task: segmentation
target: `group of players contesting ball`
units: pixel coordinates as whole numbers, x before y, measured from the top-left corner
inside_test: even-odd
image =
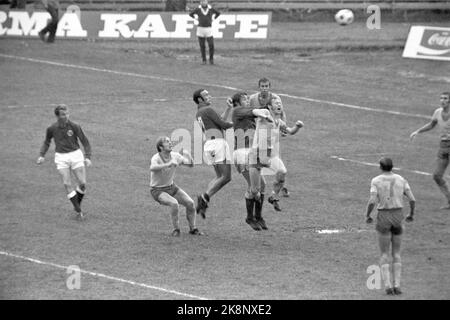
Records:
[[[196,226],[196,213],[205,218],[210,201],[215,194],[231,181],[232,163],[247,182],[247,189],[245,193],[246,223],[256,231],[269,229],[262,215],[266,184],[264,175],[271,173],[274,177],[272,192],[267,200],[277,212],[282,210],[279,204],[280,196],[290,196],[285,184],[287,170],[280,157],[279,148],[280,136],[296,134],[304,125],[302,121],[297,120],[293,127],[288,127],[285,113],[281,98],[270,91],[270,81],[266,78],[261,78],[258,83],[259,92],[249,96],[246,92],[238,92],[226,100],[227,108],[221,116],[212,108],[212,97],[206,89],[198,89],[193,94],[193,100],[197,106],[196,119],[202,129],[205,142],[203,148],[204,158],[208,165],[212,165],[216,176],[209,183],[205,191],[197,197],[197,203],[183,190],[174,183],[175,169],[181,165],[193,167],[195,163],[189,152],[183,149],[178,152],[173,151],[174,144],[168,136],[159,137],[156,142],[157,153],[151,158],[150,169],[150,193],[155,200],[162,205],[170,207],[173,227],[172,236],[180,236],[179,213],[179,204],[186,208],[186,216],[189,226],[189,235],[203,235]],[[392,159],[385,157],[378,162],[382,173],[371,180],[370,195],[366,212],[366,223],[372,223],[371,213],[377,204],[377,214],[376,228],[381,255],[380,261],[381,273],[387,295],[400,295],[401,264],[400,249],[403,230],[403,221],[411,222],[414,218],[415,198],[407,181],[401,176],[392,172],[394,167]],[[57,121],[47,128],[46,134],[37,163],[42,164],[52,138],[55,143],[55,164],[62,177],[67,196],[80,220],[85,219],[85,213],[80,206],[86,191],[86,175],[85,166],[91,166],[91,147],[88,139],[79,125],[69,120],[69,111],[67,105],[58,105],[54,111]],[[445,92],[440,95],[440,107],[436,109],[429,123],[410,134],[411,141],[419,134],[438,127],[440,131],[440,143],[436,168],[432,177],[448,201],[442,209],[450,209],[450,191],[443,175],[449,163],[450,147],[450,92]],[[234,152],[231,152],[223,132],[231,127],[235,134]],[[403,195],[409,199],[410,211],[405,219],[403,212]],[[76,177],[76,186],[72,187],[71,172]],[[389,258],[392,254],[392,274],[390,271]],[[78,140],[83,144],[84,155],[80,148]],[[227,120],[231,113],[231,121]]]

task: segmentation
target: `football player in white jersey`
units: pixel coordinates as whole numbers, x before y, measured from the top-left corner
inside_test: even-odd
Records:
[[[180,236],[179,216],[179,204],[183,205],[186,209],[186,216],[190,229],[189,233],[193,235],[203,235],[196,227],[196,220],[194,202],[188,194],[174,183],[174,178],[176,169],[179,165],[183,165],[193,167],[193,160],[189,153],[182,150],[178,153],[172,151],[173,147],[169,137],[161,137],[157,139],[156,147],[158,152],[151,158],[150,171],[150,188],[151,194],[155,201],[165,206],[169,206],[171,209],[172,222],[174,229],[171,236]]]
[[[267,113],[266,118],[262,117],[257,117],[256,124],[255,136],[253,140],[252,153],[257,158],[253,157],[253,162],[259,165],[251,169],[251,175],[253,185],[252,192],[259,193],[258,176],[269,171],[275,175],[275,180],[273,184],[273,190],[271,195],[268,199],[268,202],[271,203],[276,211],[281,211],[279,204],[279,194],[284,185],[287,171],[285,166],[280,157],[279,141],[280,133],[283,133],[292,135],[297,133],[304,125],[299,119],[293,127],[287,127],[285,122],[282,119],[282,113],[283,107],[280,99],[273,99],[268,109],[262,110]],[[273,119],[273,123],[266,120],[268,114]],[[260,171],[262,167],[263,172]]]
[[[440,209],[450,209],[450,191],[447,183],[444,178],[444,174],[449,164],[450,146],[450,92],[445,92],[440,95],[440,101],[441,107],[435,110],[430,122],[412,133],[411,132],[410,139],[413,140],[417,134],[431,130],[437,126],[440,132],[440,147],[437,156],[436,168],[433,173],[433,178],[442,193],[443,193],[447,200],[447,204]]]
[[[382,158],[379,163],[382,174],[372,179],[370,190],[370,198],[367,206],[366,215],[366,223],[372,223],[371,213],[377,203],[378,210],[376,227],[381,254],[380,261],[381,273],[385,286],[386,293],[390,295],[402,293],[400,289],[401,269],[401,259],[400,254],[401,240],[401,236],[403,232],[403,222],[404,218],[403,211],[403,196],[405,195],[409,200],[410,212],[406,219],[409,222],[413,221],[415,205],[415,198],[407,181],[401,176],[392,172],[393,166],[393,161],[389,158]],[[392,244],[393,272],[393,278],[394,286],[392,286],[389,263],[390,249]]]

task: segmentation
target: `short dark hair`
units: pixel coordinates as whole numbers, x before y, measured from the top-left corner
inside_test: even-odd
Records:
[[[239,93],[235,93],[232,97],[232,98],[233,107],[237,107],[235,106],[240,105],[240,100],[242,96],[246,96],[248,94],[245,92],[237,92]]]
[[[258,88],[261,84],[262,83],[267,83],[265,82],[269,83],[269,87],[270,85],[270,80],[268,78],[264,77],[262,78],[260,78],[258,82]]]
[[[193,101],[197,104],[199,104],[199,99],[202,99],[203,102],[204,100],[201,94],[201,92],[202,92],[206,89],[201,88],[201,89],[196,90],[193,94]]]
[[[59,114],[61,110],[66,111],[68,110],[68,107],[66,105],[62,104],[60,105],[58,105],[54,110],[55,115],[58,116],[59,116]]]
[[[393,163],[391,158],[386,157],[384,157],[379,160],[380,168],[382,171],[386,171],[388,172],[392,171],[393,167]]]
[[[444,92],[440,95],[445,95],[449,97],[450,99],[450,91],[445,91],[447,92]]]
[[[166,136],[160,136],[157,140],[156,147],[158,152],[161,152],[162,151],[162,147],[164,142],[166,138],[169,138]]]

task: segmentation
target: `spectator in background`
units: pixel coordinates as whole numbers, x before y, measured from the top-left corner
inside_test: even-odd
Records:
[[[41,0],[45,8],[49,13],[51,16],[51,20],[44,29],[43,29],[39,32],[39,36],[41,40],[45,42],[52,43],[54,42],[57,29],[57,27],[59,19],[59,11],[60,7],[59,2],[58,0]],[[46,36],[47,32],[49,34],[47,39]]]
[[[206,64],[206,56],[205,39],[208,43],[209,51],[209,60],[210,64],[214,64],[214,41],[212,31],[212,21],[219,17],[220,13],[209,5],[207,0],[200,0],[200,5],[189,13],[192,18],[198,21],[197,31],[196,35],[197,35],[200,47],[202,58],[202,64]]]
[[[188,9],[187,4],[187,0],[166,0],[165,5],[165,11],[169,12],[178,11],[187,11]]]
[[[11,0],[10,7],[10,9],[25,9],[26,7],[26,0]]]

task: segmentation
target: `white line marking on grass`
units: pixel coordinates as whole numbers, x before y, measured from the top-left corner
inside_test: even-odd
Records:
[[[104,278],[110,280],[116,281],[128,284],[135,286],[142,287],[147,289],[151,289],[164,292],[182,296],[195,299],[204,300],[209,300],[209,298],[202,297],[173,290],[163,288],[133,281],[127,280],[120,278],[103,274],[80,269],[80,272],[86,274],[96,277]],[[2,251],[0,251],[0,255],[12,257],[24,260],[38,264],[50,266],[60,269],[67,270],[68,266],[59,265],[51,262],[47,262],[36,259],[23,256]]]
[[[139,99],[129,99],[107,100],[86,101],[78,102],[72,102],[50,103],[45,103],[29,105],[18,105],[0,106],[0,108],[14,109],[23,108],[49,107],[55,107],[61,104],[66,104],[70,106],[98,105],[100,104],[123,103],[127,103],[150,102],[165,102],[186,101],[190,101],[190,98],[153,98],[141,98]],[[212,99],[222,99],[228,98],[224,96],[219,96]]]
[[[369,232],[373,230],[359,229],[354,229],[356,230],[350,229],[349,230],[343,229],[323,229],[321,230],[315,230],[316,233],[323,234],[332,234],[347,233],[354,232],[358,233],[365,232]]]
[[[159,76],[152,76],[143,74],[119,71],[86,66],[70,64],[38,59],[9,55],[0,53],[0,57],[8,58],[57,66],[85,70],[128,76],[134,77],[182,83],[196,84],[194,85],[215,87],[235,91],[246,91],[239,88],[218,84],[207,84],[203,83]],[[372,108],[342,103],[299,96],[281,93],[276,93],[280,96],[321,104],[325,104],[358,110],[402,116],[424,119],[430,119],[430,115],[414,114],[401,112],[397,111]]]
[[[331,158],[336,160],[354,163],[363,165],[375,167],[379,167],[379,163],[373,163],[362,161],[351,159],[341,157],[337,156],[331,156]],[[431,173],[420,171],[407,169],[398,167],[394,167],[393,170],[403,171],[408,172],[410,172],[421,175],[429,176],[433,175]]]

